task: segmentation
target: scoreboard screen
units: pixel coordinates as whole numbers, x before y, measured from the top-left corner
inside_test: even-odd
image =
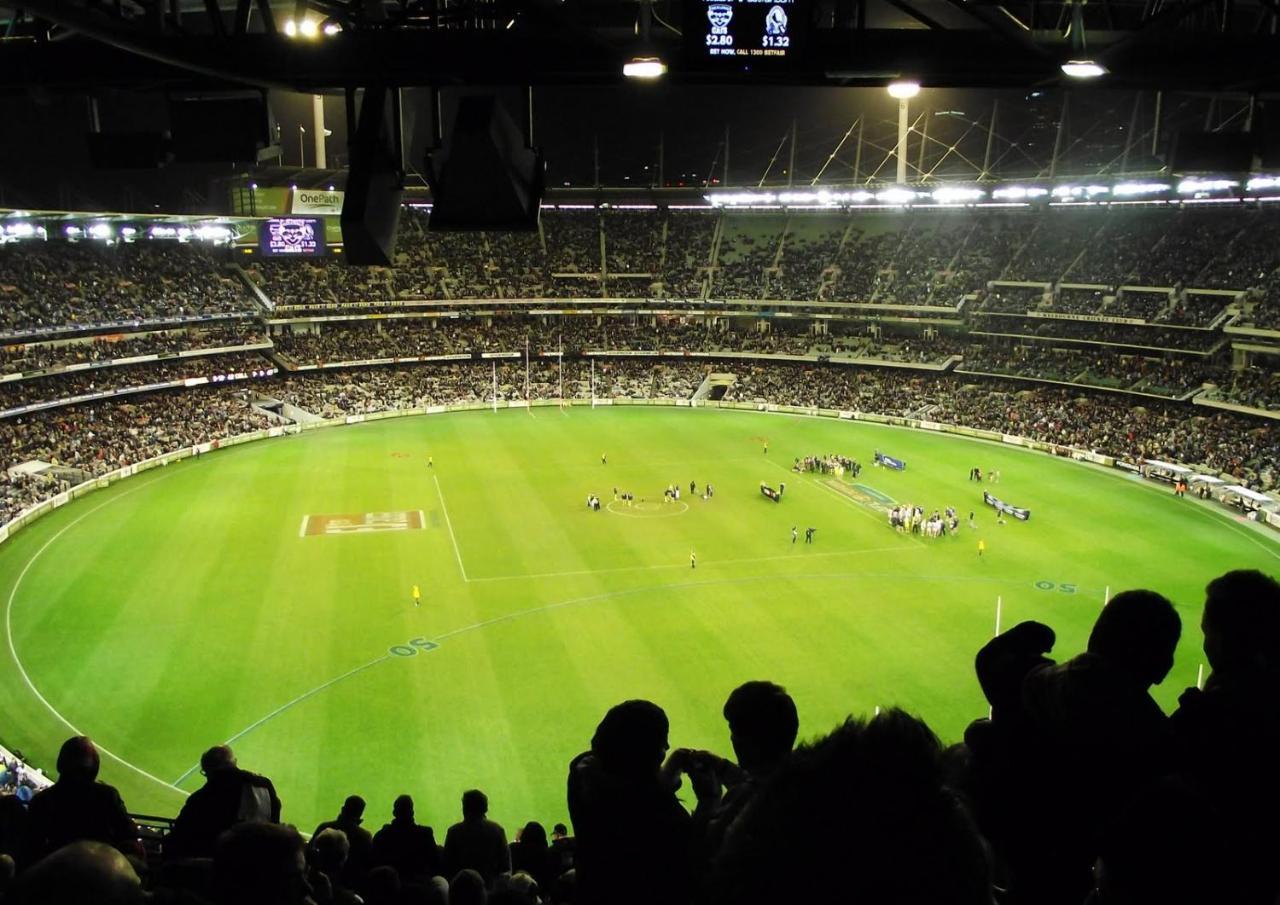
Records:
[[[306,217],[269,218],[261,225],[260,242],[260,251],[265,256],[284,256],[315,257],[325,254],[324,225],[320,218]]]
[[[691,49],[708,62],[723,61],[733,64],[777,63],[797,58],[808,9],[807,0],[688,0],[685,33],[692,45]]]

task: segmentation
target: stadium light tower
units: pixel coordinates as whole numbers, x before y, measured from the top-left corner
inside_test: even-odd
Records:
[[[897,99],[899,103],[897,158],[896,182],[900,185],[906,183],[906,161],[908,126],[908,110],[910,98],[917,96],[920,91],[919,83],[912,81],[897,81],[889,84],[887,90],[890,96]]]

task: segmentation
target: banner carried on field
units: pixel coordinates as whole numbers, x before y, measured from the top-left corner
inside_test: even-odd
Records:
[[[1006,503],[995,497],[989,491],[984,491],[983,495],[985,504],[997,509],[1000,512],[1012,515],[1013,517],[1024,521],[1029,520],[1030,514],[1030,510],[1018,508]]]
[[[905,461],[883,454],[877,450],[874,454],[874,459],[875,463],[894,470],[905,470],[906,466]]]

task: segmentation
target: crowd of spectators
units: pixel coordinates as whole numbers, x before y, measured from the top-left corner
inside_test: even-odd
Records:
[[[8,374],[34,371],[80,364],[107,362],[131,357],[207,349],[264,344],[267,340],[261,327],[248,320],[213,325],[135,334],[101,336],[0,347],[0,373]]]
[[[65,489],[67,485],[169,452],[272,426],[273,420],[249,407],[245,390],[235,384],[184,390],[170,390],[55,409],[0,420],[0,449],[3,453],[0,475],[0,523],[6,522],[22,510]],[[56,477],[14,475],[13,466],[28,462],[43,462],[57,467]]]
[[[1196,358],[1159,358],[1146,354],[1106,354],[1094,348],[1081,347],[1061,348],[1046,344],[1004,346],[975,344],[968,347],[959,371],[998,374],[1125,390],[1169,397],[1181,397],[1208,384],[1226,380],[1230,373],[1224,366]]]
[[[63,241],[0,243],[0,335],[72,325],[146,321],[152,319],[227,313],[248,313],[256,309],[245,287],[225,270],[225,252],[185,243],[154,241],[109,245],[97,241],[69,242]]]
[[[355,793],[306,840],[288,821],[291,811],[269,778],[241,767],[231,747],[216,744],[199,759],[206,783],[186,800],[168,835],[148,852],[117,788],[98,780],[100,752],[84,735],[67,739],[57,758],[57,781],[24,806],[0,797],[0,903],[15,905],[572,905],[769,905],[781,902],[873,902],[885,905],[1113,905],[1124,903],[1274,905],[1280,886],[1273,858],[1280,832],[1271,818],[1280,803],[1273,762],[1280,724],[1272,699],[1280,688],[1280,583],[1259,571],[1230,571],[1207,584],[1200,629],[1210,677],[1181,694],[1176,711],[1167,716],[1151,694],[1169,675],[1184,627],[1174,602],[1153,590],[1126,590],[1108,599],[1081,650],[1062,649],[1051,625],[1026,620],[999,634],[976,651],[974,672],[990,709],[968,725],[962,741],[946,747],[923,720],[895,707],[867,719],[853,716],[797,745],[803,704],[776,683],[756,679],[737,686],[720,707],[728,743],[719,751],[670,745],[684,731],[653,701],[632,698],[608,709],[566,768],[566,803],[572,827],[528,821],[513,836],[488,816],[489,798],[478,788],[462,792],[459,816],[438,839],[403,793],[376,834],[365,828],[366,801]]]
[[[1221,375],[1218,380],[1211,395],[1212,397],[1256,409],[1275,411],[1280,410],[1280,373],[1274,368],[1262,366],[1255,366]]]
[[[248,275],[276,305],[354,304],[392,301],[580,297],[750,298],[950,306],[967,293],[984,292],[991,280],[1071,281],[1117,288],[1127,284],[1169,288],[1149,296],[1128,289],[1105,306],[1066,293],[1047,307],[1056,311],[1149,317],[1184,326],[1206,326],[1222,311],[1222,299],[1183,295],[1193,288],[1255,289],[1264,303],[1254,307],[1266,324],[1280,294],[1280,277],[1267,254],[1280,232],[1280,213],[1233,206],[1228,209],[1105,209],[967,213],[944,212],[772,215],[672,210],[556,209],[544,211],[537,233],[446,233],[426,231],[426,214],[413,207],[403,211],[393,267],[349,267],[341,259],[241,261]],[[0,331],[254,310],[255,301],[228,268],[225,252],[191,244],[155,240],[116,244],[57,241],[5,243],[0,258]],[[1035,291],[1003,287],[987,297],[984,311],[1019,311],[1040,306]]]
[[[230,374],[259,374],[274,367],[270,361],[257,353],[229,353],[218,355],[173,359],[107,368],[85,370],[0,384],[0,412],[36,403],[68,399],[96,393],[113,392],[164,383],[172,383],[195,378],[212,378]]]
[[[940,362],[965,350],[965,341],[955,336],[911,330],[813,334],[801,320],[775,321],[768,330],[758,330],[755,322],[722,324],[665,317],[653,322],[646,318],[569,316],[536,318],[510,314],[499,318],[402,318],[321,323],[307,330],[283,329],[273,337],[276,353],[291,366],[482,352],[524,352],[527,343],[531,354],[576,353],[591,351],[727,352],[776,355],[847,357],[919,363]]]

